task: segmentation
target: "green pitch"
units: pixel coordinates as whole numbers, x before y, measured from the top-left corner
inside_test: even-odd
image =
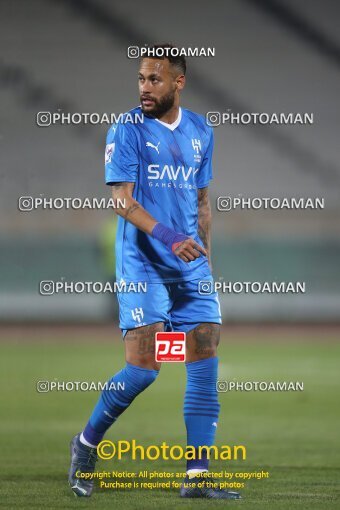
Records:
[[[288,338],[276,333],[266,342],[249,334],[246,338],[223,335],[219,351],[221,364],[220,379],[243,381],[303,381],[304,392],[231,392],[219,394],[222,410],[217,436],[217,444],[246,445],[248,458],[244,461],[214,461],[211,466],[214,471],[269,471],[269,479],[248,481],[242,492],[244,500],[227,502],[179,499],[177,490],[132,491],[96,490],[91,499],[75,499],[67,484],[69,457],[68,445],[72,436],[82,428],[97,398],[94,392],[65,392],[37,393],[36,386],[37,380],[80,381],[104,381],[124,364],[123,347],[118,340],[112,343],[82,342],[80,338],[60,338],[44,343],[4,341],[1,345],[1,451],[0,506],[5,508],[68,509],[140,509],[240,507],[245,510],[318,509],[323,510],[340,508],[339,469],[340,465],[339,450],[340,411],[339,400],[339,364],[340,346],[330,334],[322,334],[319,341],[308,342],[300,333]],[[185,380],[184,366],[180,364],[163,365],[159,379],[140,396],[109,432],[107,439],[136,439],[139,444],[185,444],[185,431],[182,416],[182,408]],[[138,462],[125,459],[121,461],[99,461],[98,470],[120,470],[184,471],[184,463],[174,461]]]

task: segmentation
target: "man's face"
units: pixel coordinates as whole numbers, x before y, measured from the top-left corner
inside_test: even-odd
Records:
[[[139,89],[142,113],[151,115],[157,118],[162,116],[173,107],[175,99],[175,94],[177,89],[175,68],[173,68],[168,60],[146,58],[142,60],[139,72]]]

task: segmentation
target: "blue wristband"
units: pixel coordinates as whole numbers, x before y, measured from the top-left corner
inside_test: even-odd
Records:
[[[178,233],[170,228],[161,223],[157,223],[153,229],[151,233],[152,237],[158,240],[162,243],[171,251],[173,251],[173,245],[177,243],[182,242],[190,237],[183,234]]]

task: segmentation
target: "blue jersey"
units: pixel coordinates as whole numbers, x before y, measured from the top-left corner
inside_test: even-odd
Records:
[[[125,120],[113,125],[108,131],[105,158],[106,183],[127,182],[135,182],[133,196],[155,220],[178,232],[190,236],[203,247],[198,234],[198,189],[208,186],[212,176],[213,130],[206,123],[204,117],[180,107],[178,119],[172,124],[167,124],[144,114],[143,122],[134,122],[128,121],[142,115],[141,108],[137,107],[126,114]],[[119,217],[116,240],[116,278],[128,282],[139,282],[160,283],[184,281],[201,278],[210,274],[207,258],[203,255],[187,264],[171,252],[159,241],[144,233],[123,218]]]

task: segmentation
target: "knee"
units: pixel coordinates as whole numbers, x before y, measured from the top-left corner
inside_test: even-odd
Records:
[[[125,371],[129,379],[134,381],[134,383],[138,385],[139,388],[144,390],[154,382],[159,374],[159,370],[151,368],[146,368],[139,366],[133,365],[127,362],[125,369]]]
[[[155,355],[154,353],[151,355],[136,355],[126,356],[126,362],[138,367],[146,369],[158,371],[159,372],[161,367],[161,363],[155,361]]]
[[[159,370],[155,369],[143,369],[144,373],[144,380],[143,380],[145,388],[149,386],[155,381],[158,376],[159,372]]]
[[[215,323],[202,323],[195,328],[190,334],[190,340],[187,344],[189,361],[197,360],[215,357],[217,356],[217,349],[220,339],[220,325]]]

